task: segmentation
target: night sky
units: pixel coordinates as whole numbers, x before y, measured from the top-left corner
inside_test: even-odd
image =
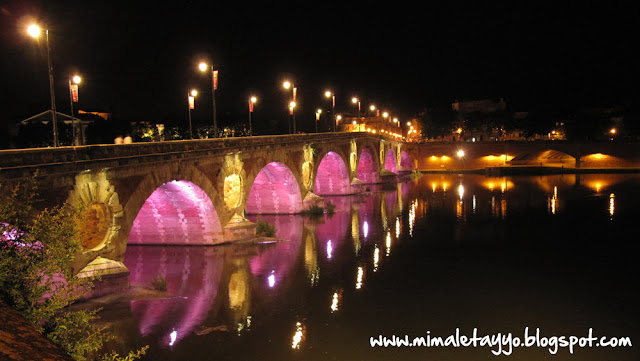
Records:
[[[50,108],[45,47],[24,34],[25,23],[31,16],[50,28],[55,74],[58,111],[69,113],[68,76],[77,71],[83,77],[77,109],[107,111],[119,119],[160,121],[187,118],[186,91],[193,87],[202,91],[192,116],[203,121],[211,117],[210,78],[196,70],[200,59],[212,60],[221,73],[216,99],[219,121],[247,119],[247,99],[251,93],[260,97],[253,117],[258,123],[287,122],[287,96],[280,83],[287,77],[298,87],[299,108],[296,114],[300,127],[311,131],[316,107],[331,107],[323,95],[325,88],[336,91],[337,112],[354,111],[349,99],[355,94],[362,99],[363,107],[373,103],[405,119],[428,107],[442,107],[457,99],[503,98],[515,109],[524,111],[573,109],[580,106],[637,105],[637,98],[630,94],[635,85],[637,64],[631,54],[638,43],[633,37],[630,8],[610,6],[578,8],[567,5],[505,5],[429,4],[411,5],[398,2],[377,5],[371,2],[349,5],[326,2],[303,2],[285,4],[197,1],[142,2],[98,1],[4,1],[0,7],[3,100],[0,121],[17,121]]]

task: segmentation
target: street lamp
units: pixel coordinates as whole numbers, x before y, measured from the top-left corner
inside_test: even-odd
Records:
[[[213,116],[214,136],[215,139],[218,135],[218,131],[216,111],[215,91],[217,90],[218,84],[218,71],[214,70],[214,66],[212,65],[209,66],[206,62],[202,62],[197,66],[201,72],[206,72],[209,67],[211,71],[212,83],[212,98]]]
[[[316,114],[316,133],[318,133],[318,122],[320,119],[321,113],[322,115],[322,109],[317,109]]]
[[[50,93],[51,107],[52,118],[53,132],[53,147],[59,147],[58,141],[57,122],[56,114],[55,95],[54,87],[53,70],[51,55],[51,51],[49,39],[49,31],[47,28],[45,32],[47,51],[47,57],[49,80]],[[32,38],[37,38],[41,35],[41,29],[37,24],[33,24],[27,27],[27,32]]]
[[[249,108],[249,124],[250,126],[249,135],[252,136],[252,115],[254,107],[254,105],[257,101],[257,99],[255,96],[251,96],[248,102]]]
[[[297,89],[290,81],[286,81],[284,82],[283,83],[283,88],[287,89],[292,89],[292,100],[289,107],[290,111],[290,115],[292,116],[293,126],[293,132],[295,135],[296,131],[295,113],[294,109],[295,109]],[[289,131],[291,135],[291,127]]]
[[[333,129],[334,133],[336,131],[337,121],[335,113],[335,94],[332,92],[328,90],[326,91],[325,92],[325,97],[328,98],[332,98],[332,117],[334,118],[333,125]],[[328,130],[331,130],[331,126],[330,129]]]
[[[78,145],[78,141],[76,131],[76,121],[72,118],[74,117],[73,104],[74,102],[78,102],[78,86],[82,79],[79,75],[75,75],[69,79],[70,105],[70,112],[72,124],[72,128],[73,138],[74,145]]]
[[[360,114],[361,106],[360,100],[356,97],[353,97],[351,101],[352,101],[353,104],[357,104],[358,106],[358,118],[360,118]]]
[[[198,93],[196,89],[192,90],[188,93],[188,111],[189,129],[189,133],[190,139],[193,139],[192,134],[192,127],[191,110],[195,108],[195,98]]]

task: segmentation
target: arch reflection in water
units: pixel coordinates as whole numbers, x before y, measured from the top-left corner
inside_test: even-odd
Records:
[[[294,266],[300,254],[300,242],[290,241],[253,245],[235,245],[211,247],[151,246],[129,246],[125,258],[125,265],[130,269],[130,284],[134,287],[150,287],[153,279],[159,276],[166,281],[166,297],[154,299],[135,300],[130,303],[131,314],[137,321],[140,335],[157,339],[160,345],[175,346],[184,338],[196,333],[218,328],[225,329],[248,327],[251,319],[250,312],[260,312],[256,309],[251,311],[253,294],[266,301],[275,299],[276,295],[265,290],[281,288],[287,285],[285,281],[293,272]],[[204,325],[205,319],[210,319],[214,312],[217,325]],[[255,284],[253,279],[266,281]],[[257,285],[256,290],[251,290],[252,285]]]
[[[125,256],[125,264],[130,270],[130,286],[140,286],[149,287],[153,279],[160,276],[166,281],[166,292],[180,297],[131,301],[131,312],[138,321],[139,329],[142,336],[154,335],[161,344],[172,346],[179,340],[193,332],[195,328],[201,324],[211,309],[218,294],[223,267],[223,259],[217,256],[214,249],[209,247],[204,248],[151,246],[129,246]]]

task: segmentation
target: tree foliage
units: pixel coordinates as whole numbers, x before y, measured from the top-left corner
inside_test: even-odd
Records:
[[[76,236],[78,229],[76,215],[66,206],[61,206],[36,212],[37,184],[34,177],[9,189],[0,185],[0,301],[17,310],[46,336],[59,345],[76,360],[83,361],[87,359],[87,355],[98,351],[109,338],[104,328],[98,328],[93,325],[97,311],[71,311],[66,307],[78,300],[92,285],[90,279],[78,277],[72,273],[71,263],[80,248],[79,240]]]

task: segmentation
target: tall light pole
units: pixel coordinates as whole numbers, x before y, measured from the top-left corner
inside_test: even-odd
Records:
[[[187,93],[188,105],[188,111],[189,131],[189,138],[193,140],[192,131],[192,125],[191,110],[195,108],[195,98],[198,94],[197,90],[194,89]]]
[[[335,105],[335,94],[332,92],[328,90],[326,91],[325,92],[325,97],[328,98],[332,98],[332,115],[331,113],[333,120],[333,130],[335,133],[336,129],[336,124]],[[330,128],[329,130],[331,130],[331,125]]]
[[[358,108],[358,120],[360,117],[361,105],[360,101],[357,97],[353,97],[352,99],[352,103],[355,104],[357,104]]]
[[[198,66],[200,71],[205,72],[209,67],[211,71],[212,87],[212,108],[213,118],[214,134],[214,138],[218,137],[217,115],[216,109],[215,92],[218,86],[218,71],[214,69],[213,65],[209,66],[206,62],[201,62]]]
[[[294,133],[292,134],[295,134],[295,111],[296,103],[295,101],[291,101],[289,104],[290,115],[292,115],[293,119],[293,129]]]
[[[249,124],[250,126],[249,135],[252,136],[252,114],[254,109],[254,105],[257,101],[257,99],[255,96],[251,96],[248,103],[249,107]]]
[[[320,117],[322,113],[322,109],[317,109],[316,114],[316,133],[318,133],[318,123],[320,119]]]
[[[54,85],[53,70],[49,37],[49,31],[47,28],[45,32],[47,52],[48,68],[49,81],[50,93],[51,107],[53,130],[53,147],[58,147],[59,145],[58,139],[57,122],[56,112],[55,97]],[[41,29],[38,25],[32,24],[27,29],[28,34],[34,38],[38,38],[41,33]]]
[[[73,103],[78,101],[78,86],[82,79],[79,75],[75,75],[69,79],[70,104],[70,112],[72,124],[73,144],[78,146],[78,142],[76,128],[76,121],[72,118],[74,118]]]
[[[296,100],[297,89],[290,81],[286,81],[284,82],[283,83],[283,87],[288,90],[288,89],[292,89],[292,99],[290,103],[289,102],[290,115],[292,116],[293,128],[293,134],[297,133],[296,132],[295,112]],[[291,135],[291,128],[290,130],[289,129]]]

